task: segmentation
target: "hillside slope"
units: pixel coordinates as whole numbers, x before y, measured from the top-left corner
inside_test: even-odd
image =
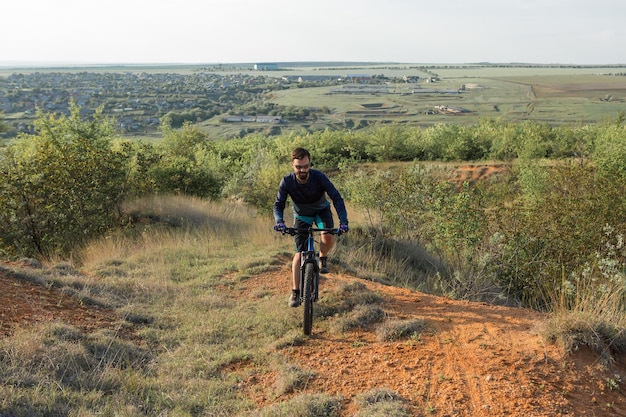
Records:
[[[546,344],[535,330],[546,316],[526,309],[500,307],[479,303],[463,302],[369,282],[335,271],[322,280],[322,298],[346,283],[361,282],[381,296],[386,319],[420,319],[426,322],[426,330],[417,337],[393,342],[378,341],[374,327],[343,333],[329,330],[328,320],[314,323],[314,334],[301,345],[284,348],[283,352],[290,362],[315,374],[304,390],[276,397],[271,393],[277,376],[271,372],[251,375],[240,388],[262,408],[304,393],[325,393],[343,398],[342,416],[353,416],[358,410],[355,400],[357,395],[375,388],[387,388],[397,392],[412,415],[425,416],[626,416],[626,392],[623,386],[616,388],[608,382],[626,374],[624,358],[609,367],[603,366],[595,354],[583,350],[567,356],[558,346]],[[110,325],[114,321],[113,312],[81,305],[59,291],[21,280],[0,268],[0,314],[2,325],[0,336],[10,334],[15,327],[48,320],[61,320],[87,330]],[[277,295],[286,293],[289,270],[286,262],[279,269],[250,277],[243,286],[229,290],[228,296],[252,299],[260,292]],[[246,364],[242,362],[228,371],[244,374]],[[300,314],[287,308],[285,299],[286,314]]]
[[[370,282],[364,282],[368,288],[382,295],[386,319],[423,319],[429,328],[418,338],[394,342],[379,342],[373,328],[341,334],[324,330],[324,326],[314,327],[314,334],[304,345],[291,348],[288,354],[292,362],[316,374],[304,392],[340,395],[345,399],[345,416],[354,414],[354,396],[376,388],[388,388],[399,393],[414,415],[486,417],[491,416],[557,416],[564,415],[587,416],[626,416],[626,400],[624,388],[611,391],[606,383],[618,373],[624,376],[625,364],[621,362],[611,369],[601,365],[597,355],[587,351],[580,351],[568,356],[556,346],[545,343],[536,331],[545,316],[527,309],[499,307],[482,303],[463,302]],[[286,268],[283,272],[256,276],[245,284],[249,291],[275,283],[274,291],[284,291],[284,278],[289,275]],[[331,273],[322,281],[322,297],[339,285],[362,280],[342,274]],[[267,405],[265,399],[258,397],[259,405]]]

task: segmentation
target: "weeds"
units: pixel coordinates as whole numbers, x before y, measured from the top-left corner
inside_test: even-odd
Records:
[[[278,396],[299,391],[299,390],[304,389],[315,376],[314,371],[304,370],[294,365],[289,365],[283,367],[278,378],[277,379],[275,384],[276,390]]]
[[[377,328],[377,338],[381,341],[393,341],[410,338],[416,338],[416,335],[424,332],[427,327],[427,323],[423,320],[419,319],[405,320],[400,320],[392,319],[384,322]]]
[[[340,412],[341,398],[322,394],[320,395],[300,395],[288,401],[283,402],[279,404],[270,406],[260,410],[244,414],[245,417],[340,417]]]
[[[387,388],[378,388],[369,391],[365,393],[360,394],[356,396],[356,400],[357,404],[361,407],[365,407],[376,403],[388,401],[400,401],[401,399],[398,393],[394,391]]]
[[[334,324],[334,328],[341,332],[345,332],[357,328],[365,328],[374,323],[382,321],[385,315],[384,310],[376,305],[358,305],[350,312],[341,318]]]
[[[622,379],[620,375],[616,375],[612,378],[607,378],[606,386],[607,386],[609,390],[613,391],[617,391],[619,390],[622,383]]]
[[[407,417],[410,415],[406,409],[399,394],[392,390],[385,388],[377,388],[362,394],[357,395],[355,400],[357,404],[361,408],[355,417]]]
[[[430,291],[434,291],[439,285],[431,279],[436,276],[436,272],[443,268],[440,261],[426,250],[423,246],[413,241],[403,241],[386,238],[376,231],[354,227],[344,239],[345,243],[337,246],[336,255],[346,268],[359,277],[373,281],[391,285],[403,286],[409,288]]]
[[[127,390],[129,381],[146,381],[151,361],[149,353],[140,347],[112,335],[102,333],[93,337],[87,336],[74,327],[56,323],[52,323],[36,329],[18,332],[12,337],[0,340],[0,376],[5,383],[0,390],[0,397],[5,398],[1,404],[19,415],[38,415],[49,409],[52,415],[69,415],[72,404],[83,404],[102,405],[101,400],[109,393]],[[126,404],[133,394],[127,393]]]
[[[343,284],[339,290],[328,294],[321,298],[314,312],[320,317],[329,317],[345,313],[351,311],[356,305],[366,305],[379,303],[383,300],[380,295],[370,290],[362,283],[358,282],[347,284]]]

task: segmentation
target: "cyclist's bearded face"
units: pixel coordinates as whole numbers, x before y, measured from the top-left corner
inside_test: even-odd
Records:
[[[300,182],[305,182],[308,180],[310,168],[310,161],[308,157],[301,159],[296,159],[292,160],[292,166],[294,170],[295,174],[297,178]]]

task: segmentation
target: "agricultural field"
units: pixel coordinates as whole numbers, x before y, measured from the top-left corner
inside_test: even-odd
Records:
[[[559,69],[535,71],[531,68],[526,68],[522,71],[506,68],[494,69],[459,70],[439,69],[431,71],[436,77],[434,82],[427,82],[420,76],[420,82],[413,84],[402,83],[388,84],[386,93],[365,94],[349,94],[333,93],[337,88],[326,87],[280,91],[271,99],[282,105],[309,106],[325,105],[334,110],[330,119],[338,120],[350,118],[381,122],[397,122],[424,125],[439,123],[472,124],[480,118],[501,118],[505,120],[529,120],[545,122],[554,125],[586,123],[598,123],[624,109],[624,99],[626,95],[626,77],[610,75],[591,74],[586,71],[578,73]],[[435,111],[437,106],[457,107],[466,110],[460,114],[446,114]],[[369,103],[381,103],[379,108],[366,108]]]
[[[626,77],[620,67],[494,66],[415,65],[375,66],[332,68],[300,67],[276,72],[276,76],[327,76],[346,77],[349,73],[384,79],[376,88],[367,88],[370,84],[352,88],[349,84],[326,86],[311,86],[273,91],[265,95],[264,101],[275,105],[299,107],[314,109],[327,108],[329,112],[305,123],[287,123],[279,127],[282,133],[289,131],[351,128],[357,129],[379,124],[397,123],[406,125],[426,127],[441,123],[471,125],[486,117],[508,121],[534,121],[556,126],[576,126],[609,122],[626,109]],[[204,127],[217,136],[244,130],[251,127],[245,124],[225,126],[215,118],[204,123]]]
[[[197,122],[212,138],[226,138],[256,133],[276,135],[292,132],[365,128],[376,125],[393,123],[424,127],[440,124],[472,125],[485,118],[507,121],[534,121],[556,126],[574,126],[609,122],[626,108],[626,66],[556,66],[513,64],[507,65],[379,64],[295,63],[280,65],[276,71],[255,71],[252,64],[192,66],[188,65],[150,66],[137,65],[81,68],[0,68],[0,110],[11,125],[28,127],[38,100],[55,98],[55,103],[44,106],[58,112],[69,96],[81,91],[89,95],[85,105],[92,110],[102,103],[112,117],[120,118],[120,133],[125,136],[154,138],[158,132],[155,121],[167,114],[179,119]],[[1,81],[15,73],[66,76],[70,83],[64,83],[63,100],[48,86],[54,83],[3,90]],[[306,113],[304,117],[286,117],[281,124],[244,121],[225,122],[224,115],[267,115],[271,108],[278,115]],[[118,91],[112,91],[109,84],[84,84],[90,74],[101,74],[110,80],[118,74],[114,81]],[[29,89],[42,92],[39,96],[11,104],[8,100]],[[72,80],[82,76],[81,90],[70,89]],[[154,80],[148,86],[146,79]]]

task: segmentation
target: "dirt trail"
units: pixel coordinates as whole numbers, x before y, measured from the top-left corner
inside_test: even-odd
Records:
[[[20,279],[12,274],[9,270],[4,270],[0,265],[0,337],[11,333],[17,327],[24,325],[32,325],[40,322],[53,321],[62,321],[76,326],[86,331],[92,331],[99,328],[112,327],[118,319],[111,310],[94,306],[88,306],[80,302],[75,298],[66,294],[59,290],[47,288],[36,283]]]
[[[624,361],[618,361],[611,370],[601,366],[597,356],[589,352],[580,352],[567,356],[557,347],[545,344],[535,330],[545,316],[530,310],[500,307],[479,303],[462,302],[365,281],[340,273],[332,273],[322,280],[322,297],[338,288],[342,283],[361,282],[383,297],[382,307],[388,318],[413,318],[426,320],[427,330],[417,338],[393,342],[378,342],[374,328],[344,333],[330,332],[322,325],[314,326],[314,335],[302,345],[282,349],[289,361],[314,372],[315,376],[303,391],[277,398],[270,392],[277,376],[271,373],[256,376],[248,382],[246,389],[259,406],[267,406],[302,393],[325,393],[343,397],[342,416],[352,416],[358,411],[354,397],[375,388],[387,388],[398,392],[413,416],[465,416],[470,417],[505,416],[626,416],[626,400],[624,386],[611,390],[609,382],[617,372],[626,376]],[[59,291],[16,279],[0,269],[0,315],[3,334],[8,334],[17,326],[48,320],[62,320],[87,330],[112,325],[115,320],[113,312],[83,305]],[[286,292],[287,262],[278,270],[252,277],[246,281],[245,290],[233,290],[233,297],[253,297],[260,292],[278,295]]]
[[[379,342],[374,328],[340,334],[324,330],[325,326],[314,326],[314,334],[305,344],[288,349],[286,353],[291,362],[316,374],[303,392],[339,395],[344,398],[343,416],[353,416],[356,412],[355,396],[375,388],[387,388],[398,392],[414,416],[460,416],[475,417],[500,416],[626,416],[625,389],[611,390],[608,383],[618,373],[625,375],[626,368],[622,360],[611,369],[602,366],[597,356],[589,351],[567,355],[558,347],[544,342],[535,329],[547,316],[527,309],[501,307],[480,303],[457,301],[366,281],[338,273],[331,273],[322,282],[322,294],[337,290],[342,283],[361,282],[384,297],[383,307],[387,319],[423,319],[429,327],[419,338],[393,342]],[[246,281],[247,295],[259,290],[285,292],[283,282],[289,271],[286,267],[279,272],[263,274]],[[260,406],[288,399],[284,398],[256,398]]]

